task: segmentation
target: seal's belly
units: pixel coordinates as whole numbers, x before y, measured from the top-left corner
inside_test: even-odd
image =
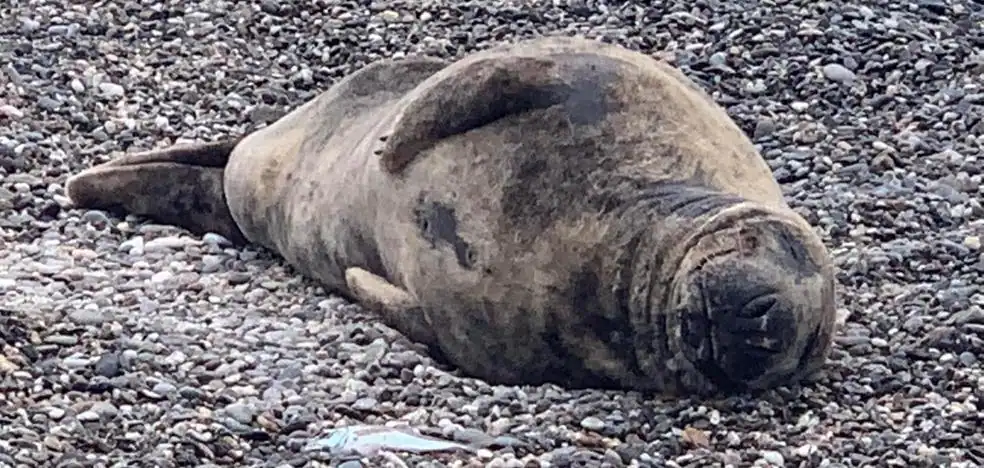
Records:
[[[614,308],[608,271],[592,260],[605,257],[612,226],[588,209],[579,214],[546,211],[546,205],[568,200],[557,196],[557,190],[526,181],[523,188],[515,186],[511,168],[497,165],[510,163],[508,158],[459,158],[481,143],[468,142],[454,154],[455,159],[430,158],[413,166],[403,181],[390,182],[400,189],[383,205],[395,207],[385,221],[379,219],[377,236],[394,283],[416,296],[433,330],[435,344],[450,361],[472,375],[497,383],[562,382],[568,385],[621,386],[639,378],[630,365],[633,359],[615,355],[632,349],[618,340],[629,333],[611,335],[612,330],[628,327],[624,320],[607,316]],[[526,210],[541,209],[542,218],[528,215]]]
[[[377,249],[364,233],[364,214],[371,189],[367,182],[373,169],[368,164],[366,152],[360,150],[368,131],[358,125],[345,122],[337,133],[326,132],[322,125],[300,122],[303,114],[294,119],[286,118],[244,139],[237,147],[226,170],[226,193],[233,216],[245,235],[250,241],[274,250],[301,273],[322,283],[326,288],[344,293],[344,269],[351,266],[361,266],[376,270],[379,263]]]

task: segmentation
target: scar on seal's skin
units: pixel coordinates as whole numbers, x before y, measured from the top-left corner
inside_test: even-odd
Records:
[[[421,197],[417,206],[414,210],[415,220],[422,236],[430,243],[433,248],[438,248],[438,242],[444,242],[451,246],[454,251],[458,263],[462,268],[470,269],[474,267],[475,259],[475,253],[471,246],[461,238],[458,232],[458,221],[454,209],[442,203],[427,200]]]
[[[591,379],[592,372],[578,355],[571,351],[579,346],[572,341],[572,337],[590,337],[601,342],[610,343],[620,359],[635,371],[641,371],[631,344],[637,337],[629,321],[628,310],[619,309],[616,316],[606,316],[598,312],[605,308],[600,299],[603,286],[599,277],[590,267],[585,267],[571,274],[569,284],[561,296],[570,301],[565,306],[573,309],[591,311],[583,315],[585,320],[579,323],[575,328],[571,328],[569,321],[563,319],[562,313],[550,308],[551,320],[546,321],[549,325],[541,332],[541,338],[547,343],[548,349],[565,365],[550,369],[547,372],[557,373],[551,378],[559,378],[562,373],[573,374],[583,379]],[[613,389],[618,388],[618,383],[613,379],[597,379],[594,387]]]

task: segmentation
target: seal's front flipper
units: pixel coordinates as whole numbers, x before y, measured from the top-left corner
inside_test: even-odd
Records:
[[[385,137],[376,153],[380,158],[381,165],[389,172],[398,173],[409,164],[418,153],[445,138],[487,125],[507,116],[550,107],[568,100],[578,91],[563,81],[556,61],[548,56],[501,55],[469,61],[464,60],[443,69],[415,89],[389,135]]]
[[[410,340],[430,346],[436,345],[436,338],[426,316],[421,309],[415,298],[408,292],[394,285],[381,277],[361,268],[353,267],[345,270],[345,277],[348,288],[352,294],[361,305],[380,314],[384,323],[402,333]]]
[[[85,208],[122,211],[151,218],[158,222],[180,226],[198,235],[210,232],[220,234],[235,243],[244,243],[246,239],[231,216],[225,197],[223,174],[225,164],[237,141],[230,140],[214,143],[183,145],[165,149],[128,155],[88,169],[69,178],[66,184],[66,193],[76,206]]]

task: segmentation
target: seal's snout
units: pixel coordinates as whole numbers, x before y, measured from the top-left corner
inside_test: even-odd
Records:
[[[718,387],[725,390],[741,390],[767,375],[783,358],[795,341],[798,314],[772,283],[755,279],[758,274],[757,268],[739,261],[719,264],[700,273],[696,281],[698,287],[690,305],[691,312],[682,317],[684,339],[689,348],[695,350],[694,363],[700,371]]]
[[[828,271],[817,264],[815,254],[785,227],[768,223],[744,231],[738,236],[721,232],[713,242],[719,248],[705,254],[690,273],[680,310],[682,350],[695,369],[717,388],[729,392],[763,388],[778,384],[791,383],[805,373],[816,368],[822,360],[829,337],[833,313],[832,280]]]

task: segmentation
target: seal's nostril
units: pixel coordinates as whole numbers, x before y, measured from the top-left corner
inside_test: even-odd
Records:
[[[745,385],[766,375],[774,365],[780,362],[789,345],[790,336],[795,332],[795,315],[784,297],[768,283],[737,285],[733,280],[735,274],[705,275],[700,299],[694,300],[703,313],[693,313],[685,322],[685,328],[689,333],[686,337],[696,364],[704,374],[719,386]],[[708,360],[707,351],[709,347],[713,355]]]
[[[738,313],[739,317],[747,319],[761,318],[766,316],[771,310],[777,306],[778,300],[774,294],[765,294],[767,295],[760,296],[748,302]]]

